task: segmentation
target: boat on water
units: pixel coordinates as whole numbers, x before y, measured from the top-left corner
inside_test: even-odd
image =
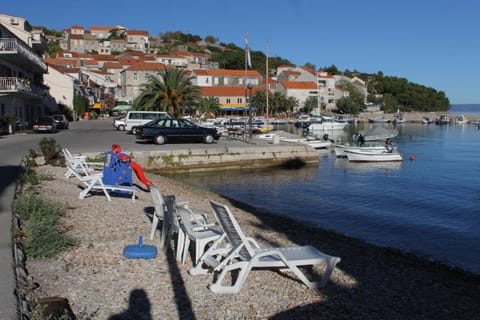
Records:
[[[468,119],[462,114],[455,116],[454,121],[455,124],[460,124],[458,125],[467,124],[469,123],[469,119]]]
[[[439,125],[448,124],[452,123],[451,122],[451,119],[448,114],[441,114],[439,118],[437,119],[436,119],[435,123]]]
[[[395,147],[379,152],[370,150],[371,151],[365,150],[344,150],[347,158],[350,162],[398,162],[403,161],[402,157]]]
[[[315,134],[321,131],[342,130],[344,129],[347,124],[348,126],[348,122],[344,121],[338,121],[333,118],[334,117],[326,116],[321,116],[321,121],[317,122],[312,122],[308,127],[309,131],[311,134]]]
[[[338,145],[334,145],[334,151],[336,155],[336,157],[342,158],[346,158],[347,156],[346,152],[344,151],[362,151],[372,153],[380,153],[388,150],[385,145],[378,145],[356,146],[342,145],[336,144]]]
[[[392,120],[382,117],[373,117],[368,119],[369,123],[390,123],[391,121]]]
[[[398,112],[394,114],[394,118],[393,123],[396,124],[405,123],[406,121],[406,119],[405,114],[401,113],[397,111]]]
[[[423,117],[421,121],[423,125],[424,124],[428,124],[433,123],[433,119],[432,119],[428,117]]]

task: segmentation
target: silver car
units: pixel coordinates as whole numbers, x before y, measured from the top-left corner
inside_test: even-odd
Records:
[[[123,118],[114,119],[113,121],[113,125],[115,129],[120,131],[124,131],[126,127],[126,117],[121,117]]]

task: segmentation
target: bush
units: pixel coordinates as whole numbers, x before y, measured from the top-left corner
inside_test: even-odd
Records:
[[[65,160],[61,151],[61,149],[54,138],[47,138],[45,137],[40,140],[39,144],[40,148],[45,160],[46,164],[64,166],[65,164]]]
[[[56,205],[49,203],[34,195],[25,195],[16,199],[13,206],[15,212],[19,215],[22,220],[26,230],[26,237],[24,249],[27,257],[34,258],[51,258],[63,251],[75,245],[75,240],[63,234],[60,227],[60,219],[64,213],[62,209]]]

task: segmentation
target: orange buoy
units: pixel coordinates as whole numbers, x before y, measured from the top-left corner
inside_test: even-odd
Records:
[[[415,159],[414,155],[410,155],[410,159],[409,157],[410,161],[416,160]]]

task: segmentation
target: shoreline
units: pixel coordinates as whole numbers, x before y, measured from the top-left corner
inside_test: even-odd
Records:
[[[264,246],[281,246],[310,244],[324,252],[341,257],[342,261],[338,264],[327,286],[316,292],[306,288],[292,276],[269,270],[251,271],[240,293],[233,295],[211,293],[207,288],[211,276],[190,276],[187,271],[192,265],[189,257],[185,265],[177,263],[170,252],[166,256],[162,252],[153,260],[129,260],[122,257],[122,247],[137,242],[139,233],[147,235],[150,229],[150,222],[143,212],[145,208],[152,206],[150,193],[139,189],[137,203],[125,198],[115,198],[109,203],[101,193],[78,201],[78,189],[76,180],[63,178],[64,168],[44,166],[37,170],[52,172],[56,180],[42,182],[40,193],[48,199],[60,204],[67,209],[66,223],[69,235],[79,239],[79,246],[49,261],[27,261],[27,267],[31,278],[41,286],[34,294],[42,296],[59,296],[67,298],[76,314],[96,312],[96,318],[106,319],[114,314],[125,315],[127,319],[140,319],[149,313],[152,319],[166,318],[199,319],[224,318],[267,319],[308,319],[322,314],[325,318],[340,319],[364,318],[373,319],[419,319],[423,318],[448,319],[474,319],[480,309],[480,276],[466,271],[395,249],[381,247],[328,230],[306,225],[292,218],[284,217],[166,177],[147,173],[148,177],[159,187],[163,194],[174,194],[179,201],[188,201],[195,212],[206,212],[211,222],[213,218],[207,199],[213,199],[228,204],[246,234],[256,239]],[[128,303],[132,293],[140,289],[145,292],[148,309],[137,310]],[[158,245],[158,235],[153,245]],[[145,238],[145,244],[153,244]],[[96,297],[106,297],[101,301]]]

